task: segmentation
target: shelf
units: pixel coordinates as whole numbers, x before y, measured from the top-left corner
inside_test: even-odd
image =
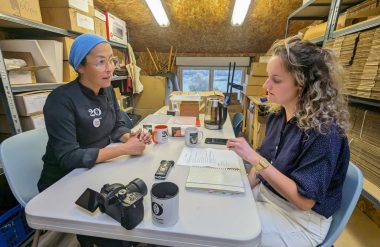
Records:
[[[24,37],[43,36],[49,36],[56,35],[73,37],[74,38],[81,34],[79,33],[73,32],[63,29],[49,25],[33,21],[20,17],[13,16],[0,13],[0,29],[10,32],[11,31],[16,34],[18,33]],[[128,45],[117,43],[112,41],[108,41],[110,45],[114,47],[126,49]]]
[[[380,109],[380,100],[371,99],[358,97],[349,95],[347,95],[349,104],[350,103],[353,103],[360,104],[373,107],[376,107]]]
[[[351,26],[346,27],[333,32],[332,34],[332,38],[335,38],[353,33],[365,30],[379,26],[380,26],[380,16],[377,17],[366,21],[365,21],[355,24]]]
[[[112,81],[125,80],[129,77],[125,76],[113,76],[112,79]]]
[[[363,186],[362,195],[370,201],[377,207],[380,207],[380,188],[369,181],[365,178],[363,180]]]
[[[309,40],[311,43],[318,44],[323,42],[324,40],[324,36],[322,36]]]
[[[75,37],[78,34],[71,32],[67,31],[67,30],[44,24],[25,19],[21,17],[17,17],[4,14],[0,13],[0,27],[6,29],[20,29],[20,31],[25,31],[25,29],[29,29],[30,30],[34,29],[45,32],[58,35]]]
[[[322,20],[327,19],[328,16],[330,11],[330,8],[332,0],[310,0],[299,8],[289,15],[288,20]],[[358,3],[364,1],[362,0],[342,0],[341,5],[340,11],[343,11],[349,7],[350,7]]]
[[[56,88],[59,86],[66,84],[67,83],[61,82],[63,83],[43,83],[27,84],[13,85],[11,86],[12,90],[13,93],[22,92],[32,91],[39,90],[51,90]]]

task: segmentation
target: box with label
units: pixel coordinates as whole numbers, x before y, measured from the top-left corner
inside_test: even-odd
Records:
[[[8,77],[10,84],[27,84],[36,83],[35,71],[49,67],[47,66],[35,66],[31,53],[23,52],[2,52],[5,59],[6,69],[8,72]],[[23,60],[26,64],[26,66],[20,67],[15,65]]]
[[[250,75],[246,75],[246,77],[245,84],[249,85],[262,86],[265,82],[267,79],[267,77],[255,76]]]
[[[43,109],[43,107],[47,98],[50,93],[50,91],[34,91],[32,92],[28,92],[19,94],[15,94],[14,96],[16,107],[20,116],[28,116],[39,113],[42,113]]]
[[[43,114],[36,114],[38,115],[34,115],[26,117],[20,117],[20,121],[23,132],[24,131],[41,128],[43,128],[45,127],[45,123],[44,116]]]
[[[78,75],[76,71],[73,68],[68,62],[69,61],[63,61],[63,82],[68,82],[72,81],[76,79]]]
[[[73,8],[81,11],[87,13],[89,13],[89,1],[87,0],[40,0],[40,7],[43,8]]]
[[[254,62],[251,64],[250,75],[255,76],[262,76],[266,77],[267,75],[266,67],[267,69],[267,63],[262,63]]]
[[[261,86],[251,85],[243,84],[243,90],[245,95],[250,96],[262,96],[266,95],[266,90]]]
[[[43,22],[50,25],[65,29],[76,32],[83,33],[94,33],[94,20],[92,16],[85,12],[72,8],[41,8],[41,11]]]
[[[106,16],[102,11],[95,9],[94,19],[95,29],[95,34],[96,34],[105,38],[107,38],[106,18]]]
[[[107,36],[108,40],[127,45],[127,35],[126,22],[122,20],[108,12],[105,12],[106,18]]]

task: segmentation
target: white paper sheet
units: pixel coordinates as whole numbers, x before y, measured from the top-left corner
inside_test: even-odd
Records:
[[[233,151],[227,150],[208,148],[194,148],[184,147],[179,158],[177,162],[178,165],[193,166],[206,167],[229,168],[235,168],[239,169],[239,157]]]

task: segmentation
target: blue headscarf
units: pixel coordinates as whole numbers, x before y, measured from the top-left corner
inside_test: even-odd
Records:
[[[99,36],[94,34],[82,34],[75,39],[71,48],[69,58],[69,63],[76,71],[82,61],[93,48],[100,43],[108,41],[102,37]]]

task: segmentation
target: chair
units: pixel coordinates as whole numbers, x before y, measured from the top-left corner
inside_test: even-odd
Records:
[[[13,136],[3,141],[0,148],[0,159],[1,157],[4,172],[11,190],[18,202],[24,207],[26,206],[27,202],[39,193],[37,186],[37,183],[43,167],[42,157],[45,152],[48,136],[45,128],[41,128],[24,132]],[[41,231],[37,230],[34,236],[33,247],[37,245]]]
[[[342,198],[341,206],[339,210],[334,213],[330,228],[326,237],[324,241],[318,246],[325,247],[331,247],[338,238],[342,232],[351,216],[354,209],[361,193],[363,184],[363,176],[361,171],[351,161],[350,163],[347,172],[346,178],[343,185]]]
[[[237,137],[240,133],[242,129],[243,118],[243,114],[239,112],[238,112],[234,114],[232,121],[232,125],[234,132],[235,136]]]

